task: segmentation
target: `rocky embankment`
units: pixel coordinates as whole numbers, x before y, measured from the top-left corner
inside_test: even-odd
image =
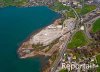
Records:
[[[59,49],[59,44],[60,46],[59,42],[61,42],[62,37],[65,33],[69,32],[69,30],[75,27],[74,23],[75,25],[75,19],[67,19],[69,20],[66,19],[63,24],[64,25],[60,25],[61,23],[61,19],[56,19],[58,20],[54,21],[54,23],[44,28],[40,31],[34,35],[31,36],[27,41],[23,42],[19,49],[18,48],[18,53],[20,57],[20,58],[24,58],[31,57],[39,55],[50,56],[56,51]]]
[[[31,57],[38,55],[46,55],[45,52],[47,52],[53,45],[57,43],[58,40],[61,35],[61,28],[56,28],[57,26],[55,25],[61,23],[61,19],[56,19],[58,20],[54,21],[54,23],[42,29],[36,33],[34,35],[34,33],[30,36],[28,40],[23,42],[18,50],[18,55],[19,53],[20,58],[24,58]],[[55,34],[57,31],[58,36],[56,36]],[[55,35],[54,37],[49,34]]]

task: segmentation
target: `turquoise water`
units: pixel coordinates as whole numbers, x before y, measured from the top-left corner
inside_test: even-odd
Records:
[[[37,58],[21,59],[18,57],[17,50],[20,43],[26,38],[34,31],[36,31],[36,30],[48,25],[55,19],[59,17],[60,16],[56,13],[52,11],[46,7],[37,7],[23,8],[11,7],[7,7],[5,8],[0,8],[0,72],[40,72],[41,68],[41,65],[40,60],[41,59]]]

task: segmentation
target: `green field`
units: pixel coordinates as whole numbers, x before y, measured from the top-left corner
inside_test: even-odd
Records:
[[[67,70],[63,69],[58,72],[69,72]]]
[[[27,3],[28,0],[0,0],[0,6],[20,6]]]
[[[79,32],[76,32],[74,36],[73,36],[71,41],[68,45],[68,48],[74,48],[86,45],[88,43],[87,40],[86,36],[85,35],[82,31],[77,31]]]
[[[73,11],[69,9],[71,8],[68,6],[63,5],[61,2],[56,1],[54,4],[54,6],[50,7],[52,10],[57,11],[68,10],[63,14],[67,17],[75,17]]]
[[[100,18],[96,20],[93,25],[92,30],[94,33],[100,31]]]
[[[66,17],[70,17],[75,18],[74,12],[71,10],[70,11],[65,14],[67,14]]]
[[[86,3],[82,9],[80,8],[75,9],[77,13],[81,14],[82,15],[83,15],[97,8],[96,7],[95,5],[86,5]]]
[[[85,4],[83,8],[77,8],[75,9],[78,14],[84,15],[90,12],[95,9],[96,9],[96,6],[94,5],[87,5]],[[69,11],[71,12],[67,12],[67,16],[70,17],[75,17],[73,11]]]
[[[85,5],[81,11],[81,15],[82,13],[83,15],[97,8],[96,7],[95,5]]]
[[[97,72],[100,72],[100,56],[99,54],[96,58],[97,59],[97,63],[99,66],[97,69]]]
[[[55,5],[50,8],[53,9],[55,11],[59,11],[69,9],[69,7],[68,6],[64,6],[61,2],[57,1],[53,4]]]

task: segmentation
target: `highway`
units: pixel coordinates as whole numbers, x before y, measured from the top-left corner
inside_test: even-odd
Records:
[[[59,63],[60,63],[61,59],[63,56],[67,48],[67,45],[68,43],[71,39],[75,32],[69,37],[67,38],[69,39],[65,40],[65,41],[62,45],[62,47],[59,53],[59,55],[57,59],[55,61],[50,69],[52,70],[49,72],[55,72],[57,68]],[[73,11],[76,19],[77,20],[76,24],[76,28],[72,29],[74,30],[78,30],[78,27],[80,23],[80,18],[78,14],[77,13],[74,8],[70,7]],[[72,30],[71,29],[69,33],[71,33]]]
[[[91,39],[91,37],[88,31],[88,27],[89,25],[92,26],[93,22],[95,22],[99,17],[100,19],[100,14],[96,13],[93,13],[91,10],[91,12],[87,14],[86,18],[83,18],[86,20],[83,21],[85,29],[84,34],[85,32],[86,36],[88,36],[89,39]],[[95,10],[96,12],[96,9]],[[94,10],[93,9],[93,11],[94,11]],[[90,16],[90,14],[91,14],[91,15]]]
[[[63,56],[67,48],[67,45],[71,39],[75,32],[74,32],[66,39],[65,40],[62,45],[61,47],[63,47],[59,49],[61,49],[59,52],[59,56],[58,57],[53,64],[51,68],[51,71],[49,72],[55,72],[57,68],[59,63],[60,63],[61,59]],[[79,25],[80,24],[80,20],[78,20],[78,23],[75,24]],[[72,29],[75,30],[79,30],[76,28]],[[70,30],[69,32],[70,34],[72,30]]]
[[[62,44],[62,48],[59,53],[59,56],[58,57],[54,63],[51,69],[51,72],[55,72],[57,67],[60,62],[60,61],[63,56],[65,52],[67,47],[65,46],[67,45],[69,40],[68,40]]]
[[[67,47],[66,47],[68,43],[69,40],[70,42],[70,40],[72,36],[70,36],[69,39],[65,41],[62,45],[62,49],[60,50],[58,58],[56,59],[52,67],[51,66],[51,71],[49,72],[55,72],[59,63],[60,63],[62,56],[63,58],[64,52],[65,52]],[[96,14],[95,16],[91,17],[91,19],[87,18],[83,18],[86,20],[82,22],[84,22],[84,24],[90,22],[91,20],[95,20],[95,18],[98,18],[100,14]],[[75,28],[76,31],[80,22],[80,18],[78,21],[78,25],[76,22],[77,26],[77,28]],[[88,32],[86,32],[84,33],[88,36],[90,36]],[[79,18],[77,13],[76,12],[77,16],[76,14],[77,18]],[[90,14],[92,12],[91,10]],[[86,25],[85,26],[87,29]],[[87,15],[89,15],[88,13]]]

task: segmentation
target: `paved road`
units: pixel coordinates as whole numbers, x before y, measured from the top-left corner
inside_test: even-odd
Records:
[[[63,56],[65,52],[67,47],[66,47],[68,43],[69,40],[70,42],[71,37],[71,35],[68,40],[67,40],[63,43],[62,48],[60,52],[58,57],[51,68],[51,72],[55,72],[59,63],[60,63],[60,61]],[[78,14],[77,13],[74,8],[71,7],[71,8],[74,12],[76,19],[78,19],[76,24],[76,28],[73,30],[77,30],[80,23],[80,18]],[[71,32],[71,31],[70,30],[70,32]]]
[[[72,36],[73,36],[73,33],[70,37],[69,36],[67,40],[65,40],[65,41],[62,45],[62,47],[59,53],[59,55],[57,59],[55,61],[52,67],[51,66],[51,71],[49,72],[55,72],[59,63],[60,63],[60,61],[64,54],[67,48],[67,45],[69,41],[70,41]],[[80,24],[80,20],[77,20],[79,21],[75,24],[79,25]],[[76,28],[74,29],[72,30],[79,30]],[[69,34],[71,32],[70,30]]]
[[[100,18],[100,14],[96,14],[93,16],[91,16],[91,20],[89,17],[84,19],[87,19],[85,23],[84,22],[85,30],[86,31],[84,31],[86,35],[87,35],[90,40],[91,38],[91,37],[88,31],[88,26],[89,24],[93,24],[93,22],[99,18]],[[88,15],[89,15],[89,14],[88,13]]]
[[[51,72],[55,72],[59,63],[60,63],[61,58],[63,57],[64,53],[65,52],[67,47],[66,47],[68,43],[69,40],[70,42],[71,37],[71,35],[68,40],[65,41],[62,47],[63,47],[60,52],[59,56],[58,57],[51,68]],[[75,10],[75,9],[71,7],[71,8],[74,12],[76,19],[78,19],[78,21],[76,23],[76,29],[75,27],[76,31],[80,23],[80,18],[78,14]],[[71,31],[70,30],[70,32],[71,32]]]
[[[57,59],[54,63],[51,69],[51,72],[55,72],[57,67],[60,62],[61,58],[63,57],[64,53],[66,50],[66,45],[67,45],[69,40],[63,43],[62,51],[61,49],[58,59],[57,57]],[[86,35],[90,35],[87,33],[86,31]],[[77,22],[80,22],[80,18],[79,21]],[[78,23],[77,26],[79,25]],[[88,22],[87,20],[86,22]],[[93,19],[94,19],[94,18],[93,17]],[[89,20],[90,22],[90,19]],[[76,29],[77,29],[77,28],[76,27]],[[70,38],[69,37],[69,39],[70,39]]]
[[[85,30],[84,29],[84,33],[90,40],[91,38],[91,37],[88,31],[88,29],[86,25],[87,24],[84,24]]]
[[[65,42],[64,42],[62,46],[62,48],[59,54],[59,56],[55,62],[54,63],[51,69],[51,72],[55,72],[57,67],[60,62],[61,58],[63,57],[64,53],[66,50],[66,45],[67,45],[69,40]],[[76,11],[72,8],[75,13],[77,18],[79,19],[78,23],[80,23],[80,19]],[[87,22],[91,20],[92,19],[88,19],[88,18],[83,22]],[[79,24],[77,24],[77,28],[75,29],[77,29]],[[87,35],[89,35],[87,31],[86,34]],[[95,15],[93,18],[94,20]],[[91,10],[90,14],[92,12]],[[86,14],[89,15],[89,14],[90,13]],[[70,36],[69,39],[71,38]],[[96,14],[96,16],[97,16],[97,15]],[[87,27],[86,26],[86,28],[87,28]]]
[[[55,72],[57,67],[60,62],[60,61],[64,54],[66,50],[66,46],[68,42],[69,41],[65,42],[62,44],[62,48],[59,53],[59,57],[57,59],[54,63],[52,67],[51,72]]]
[[[77,19],[81,19],[80,18],[78,14],[75,9],[71,7],[71,8],[73,11]]]

